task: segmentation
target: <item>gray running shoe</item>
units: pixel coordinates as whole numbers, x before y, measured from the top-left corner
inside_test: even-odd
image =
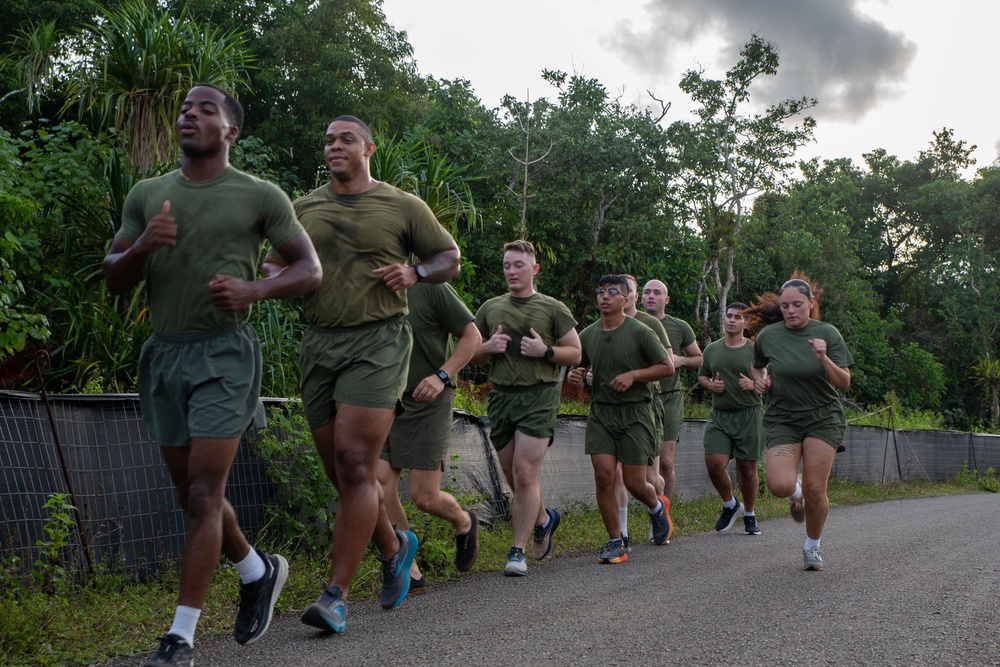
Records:
[[[610,540],[603,548],[599,554],[598,561],[601,564],[615,564],[628,561],[628,555],[624,547],[623,540]]]
[[[264,576],[258,581],[247,584],[241,584],[238,611],[235,624],[234,637],[238,643],[248,645],[253,643],[265,633],[271,621],[275,604],[288,575],[288,563],[282,556],[275,554],[268,555],[258,551],[266,567]]]
[[[509,552],[507,562],[504,571],[504,576],[525,576],[527,573],[527,561],[526,556],[523,550],[512,546]]]
[[[738,500],[733,508],[727,508],[723,506],[722,511],[716,523],[715,528],[716,532],[724,532],[729,530],[734,526],[735,522],[744,512],[744,506]]]
[[[546,509],[549,519],[547,527],[536,526],[534,529],[533,539],[530,548],[532,558],[536,560],[544,559],[551,551],[554,533],[558,527],[561,520],[560,514],[555,509]]]
[[[631,541],[629,536],[623,535],[622,539],[623,543],[623,548],[626,554],[630,554],[632,549],[631,546]]]
[[[380,603],[383,609],[389,610],[399,605],[405,598],[408,592],[410,584],[410,568],[414,560],[418,545],[418,540],[414,533],[407,531],[395,530],[400,545],[397,551],[390,559],[383,559],[380,555],[375,558],[382,563],[382,590],[380,596]]]
[[[151,660],[144,663],[142,667],[161,667],[165,666],[184,667],[194,667],[193,648],[186,640],[174,634],[168,634],[160,639],[161,643],[158,650]]]
[[[813,548],[805,549],[803,551],[804,562],[803,569],[809,571],[819,571],[823,569],[823,563],[818,546]]]
[[[337,586],[326,587],[318,600],[305,609],[300,620],[305,624],[328,632],[341,633],[345,632],[347,610],[341,588]]]
[[[752,515],[744,515],[743,519],[745,528],[746,535],[760,535],[761,533],[756,521],[756,517]]]

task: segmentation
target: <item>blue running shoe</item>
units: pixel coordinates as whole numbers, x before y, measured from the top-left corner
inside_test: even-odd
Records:
[[[318,600],[305,609],[300,620],[307,625],[338,634],[345,632],[347,610],[341,588],[337,586],[326,587]]]
[[[417,538],[413,532],[396,530],[396,534],[399,541],[399,549],[390,559],[386,560],[380,556],[375,556],[382,564],[382,577],[383,583],[380,598],[380,603],[383,608],[388,610],[396,607],[404,600],[409,590],[410,582],[410,568],[414,560],[418,545]]]

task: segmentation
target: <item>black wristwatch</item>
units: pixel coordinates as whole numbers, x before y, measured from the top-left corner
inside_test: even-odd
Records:
[[[437,369],[434,373],[443,383],[447,384],[450,378],[447,373],[440,369]]]
[[[417,282],[421,282],[423,280],[427,277],[426,269],[420,264],[413,265],[416,273]]]
[[[554,350],[552,346],[548,345],[544,353],[544,358],[551,361],[554,355]]]

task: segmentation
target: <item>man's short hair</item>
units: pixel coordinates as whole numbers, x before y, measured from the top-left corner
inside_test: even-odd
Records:
[[[617,275],[609,274],[600,277],[598,281],[598,287],[602,287],[608,285],[612,285],[624,288],[624,294],[629,295],[629,290],[627,281],[624,275]]]
[[[529,255],[533,258],[535,257],[535,248],[531,242],[524,240],[516,240],[506,243],[503,247],[504,253],[509,252],[517,252]]]
[[[727,306],[726,311],[733,309],[737,310],[741,313],[749,307],[741,302],[732,302]]]
[[[373,143],[373,136],[371,131],[365,122],[352,115],[342,115],[333,119],[330,123],[341,121],[350,122],[357,125],[361,130],[362,137],[367,144]]]
[[[638,283],[635,277],[629,274],[618,274],[622,279],[626,280],[626,287],[629,280],[636,285],[636,291],[638,291]],[[627,293],[631,293],[630,291]]]
[[[245,115],[244,110],[240,102],[228,91],[216,85],[209,83],[198,83],[192,88],[201,87],[208,87],[221,93],[224,97],[224,103],[228,112],[230,121],[241,133]]]

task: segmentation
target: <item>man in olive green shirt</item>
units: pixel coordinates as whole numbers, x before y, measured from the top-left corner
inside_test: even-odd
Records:
[[[585,451],[592,457],[598,506],[610,539],[598,556],[599,563],[605,564],[626,562],[628,557],[620,527],[614,491],[616,468],[620,466],[624,483],[630,494],[646,506],[649,514],[654,544],[666,544],[669,538],[669,500],[664,496],[657,496],[653,485],[648,482],[645,470],[652,461],[656,445],[655,422],[651,405],[654,394],[651,384],[673,372],[671,357],[651,329],[625,314],[628,286],[625,277],[608,275],[599,280],[596,292],[601,319],[580,333],[582,348],[582,364],[570,373],[570,382],[581,384],[588,365],[592,373],[593,398],[587,426]]]
[[[471,363],[481,364],[491,360],[490,379],[493,384],[488,401],[491,440],[497,451],[503,473],[514,494],[512,512],[513,542],[504,571],[505,576],[523,576],[527,574],[525,550],[530,535],[532,540],[531,556],[536,559],[544,558],[551,550],[553,535],[560,521],[559,512],[545,507],[538,475],[542,462],[554,435],[559,403],[559,366],[579,364],[580,346],[574,319],[566,306],[557,300],[536,292],[533,280],[539,269],[532,243],[523,240],[507,243],[504,248],[503,267],[509,293],[489,300],[476,312],[476,324],[484,341]]]
[[[403,319],[407,311],[406,290],[419,281],[437,284],[453,279],[460,270],[460,249],[423,201],[371,177],[370,160],[376,148],[367,125],[354,116],[337,117],[325,131],[323,155],[330,172],[330,182],[295,202],[296,212],[313,241],[325,271],[321,287],[304,297],[303,310],[310,327],[304,336],[301,350],[303,407],[328,477],[340,492],[340,506],[335,518],[329,582],[318,601],[304,610],[303,623],[337,633],[345,631],[347,591],[370,540],[375,542],[383,565],[382,607],[390,610],[405,599],[418,540],[410,531],[395,531],[388,519],[376,473],[379,457],[404,388],[411,341],[409,324]],[[281,262],[269,255],[265,262],[280,272]],[[407,263],[412,254],[420,263]]]
[[[413,341],[406,386],[401,402],[405,411],[396,417],[382,452],[377,475],[384,491],[388,518],[399,528],[409,530],[409,523],[399,497],[399,485],[402,469],[409,469],[408,494],[418,509],[452,523],[456,543],[455,566],[461,573],[474,567],[478,554],[478,518],[475,512],[464,510],[453,495],[441,489],[441,479],[450,444],[456,376],[471,359],[482,341],[472,314],[451,285],[432,285],[421,282],[408,289],[408,320],[412,329]],[[415,561],[411,567],[410,595],[421,593],[426,589],[426,583]]]
[[[685,368],[696,369],[701,366],[702,355],[691,326],[687,322],[667,315],[665,309],[670,300],[666,285],[658,280],[650,280],[643,288],[643,304],[646,312],[655,317],[662,323],[671,341],[674,365],[678,372],[662,381],[660,398],[663,404],[663,416],[664,430],[658,459],[650,473],[650,478],[657,490],[672,500],[676,478],[675,465],[675,454],[683,419],[683,392],[680,380],[680,370]]]
[[[698,377],[699,384],[712,394],[713,407],[707,421],[704,442],[706,466],[710,479],[723,501],[723,508],[715,526],[718,532],[728,531],[738,518],[743,515],[746,535],[760,535],[754,511],[759,485],[757,467],[764,451],[763,413],[760,399],[754,388],[752,372],[754,343],[744,336],[745,317],[742,312],[748,307],[744,303],[734,302],[727,307],[724,322],[724,338],[711,343],[706,347]],[[733,495],[731,482],[727,469],[729,461],[734,458],[736,462],[743,502],[738,501]]]
[[[638,298],[637,282],[635,278],[628,274],[620,274],[627,284],[628,290],[624,312],[626,316],[632,317],[652,330],[666,350],[671,350],[670,340],[663,326],[658,319],[642,311],[638,311],[636,306]],[[621,465],[619,464],[616,471],[615,488],[615,496],[618,503],[619,523],[625,551],[630,553],[631,547],[631,542],[627,526],[629,495],[623,480]],[[663,426],[662,404],[659,397],[661,384],[657,381],[649,384],[654,393],[651,408],[653,413],[656,436],[654,450],[651,455],[655,459],[659,454],[659,444],[662,438]],[[669,510],[667,514],[669,519]]]
[[[179,170],[137,183],[127,197],[122,213],[122,227],[112,242],[102,267],[111,294],[129,293],[145,278],[154,333],[143,347],[139,367],[139,395],[144,418],[161,451],[189,521],[174,620],[150,665],[193,663],[194,634],[221,550],[234,565],[242,581],[234,638],[241,644],[253,644],[268,629],[276,599],[287,577],[288,565],[282,556],[251,549],[225,496],[226,482],[243,433],[251,424],[264,425],[260,401],[261,351],[256,332],[245,322],[252,304],[262,299],[295,297],[313,288],[320,282],[321,268],[310,240],[297,220],[288,197],[276,186],[231,168],[228,149],[241,133],[244,109],[230,93],[213,85],[199,84],[188,92],[177,119],[182,156]],[[265,237],[288,267],[279,275],[256,280],[258,258]]]

